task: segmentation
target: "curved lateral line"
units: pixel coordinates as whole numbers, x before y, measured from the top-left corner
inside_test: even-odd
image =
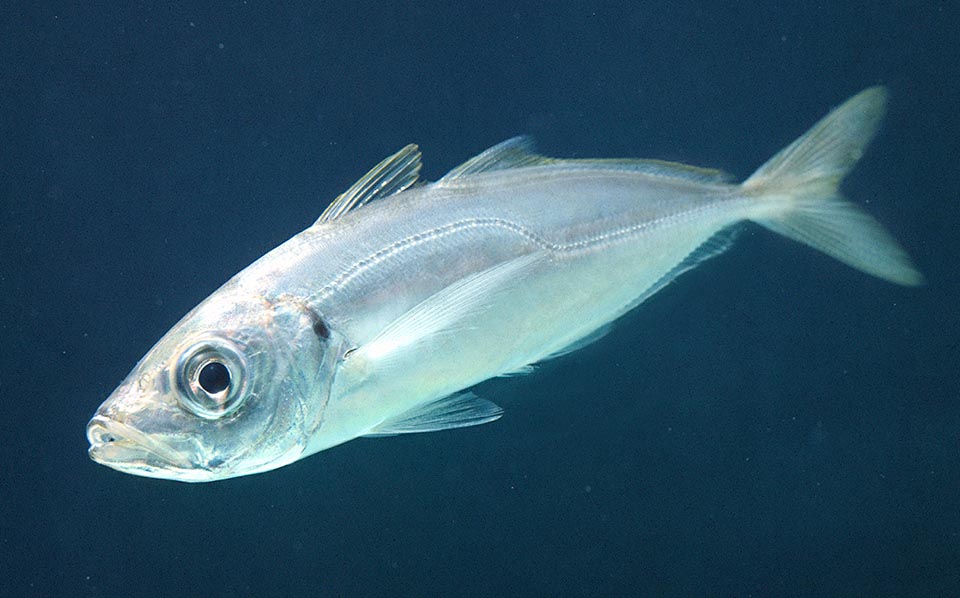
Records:
[[[530,241],[541,248],[552,253],[566,253],[586,249],[622,238],[677,218],[701,211],[710,206],[704,206],[611,231],[570,243],[552,243],[523,226],[511,221],[499,218],[474,218],[461,220],[403,238],[371,254],[355,263],[311,296],[310,302],[323,300],[371,267],[416,246],[473,228],[497,228],[514,233]]]

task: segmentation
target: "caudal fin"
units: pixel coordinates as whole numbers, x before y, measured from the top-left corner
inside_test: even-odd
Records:
[[[871,87],[857,94],[823,118],[806,133],[773,157],[742,184],[744,191],[758,199],[750,219],[776,232],[815,248],[857,269],[897,284],[920,285],[924,278],[898,243],[876,220],[840,195],[838,188],[843,178],[857,162],[874,136],[885,112],[887,93],[883,87]]]

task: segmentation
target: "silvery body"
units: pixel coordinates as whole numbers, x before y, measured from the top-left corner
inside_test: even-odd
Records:
[[[716,171],[651,160],[558,160],[535,155],[524,138],[509,140],[472,159],[435,183],[419,183],[420,153],[411,145],[384,161],[330,205],[315,224],[249,266],[189,313],[162,338],[104,403],[87,427],[93,460],[132,474],[188,481],[210,481],[269,470],[358,437],[431,431],[486,423],[502,414],[498,406],[465,390],[488,378],[530,371],[536,362],[565,354],[599,338],[608,325],[684,272],[727,248],[737,225],[747,220],[814,247],[861,270],[899,284],[918,285],[922,278],[895,241],[869,216],[839,196],[838,183],[864,152],[882,117],[886,94],[880,87],[859,93],[738,185]]]

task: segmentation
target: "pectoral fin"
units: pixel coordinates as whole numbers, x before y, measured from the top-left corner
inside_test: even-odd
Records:
[[[475,327],[488,308],[506,292],[523,282],[526,272],[547,256],[542,253],[532,253],[504,262],[486,270],[466,276],[418,304],[385,328],[375,338],[356,350],[356,356],[376,365],[377,370],[382,372],[400,357],[415,353],[440,336],[458,332]]]
[[[415,408],[397,417],[383,422],[364,436],[373,437],[410,433],[429,432],[478,425],[493,421],[501,417],[503,410],[494,403],[480,398],[470,392],[466,392],[448,396]]]

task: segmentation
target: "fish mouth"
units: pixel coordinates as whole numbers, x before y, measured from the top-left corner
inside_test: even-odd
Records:
[[[124,423],[102,415],[95,415],[87,425],[87,438],[90,444],[88,451],[90,458],[96,462],[120,471],[143,476],[172,479],[184,479],[195,466],[187,455],[167,444]]]

